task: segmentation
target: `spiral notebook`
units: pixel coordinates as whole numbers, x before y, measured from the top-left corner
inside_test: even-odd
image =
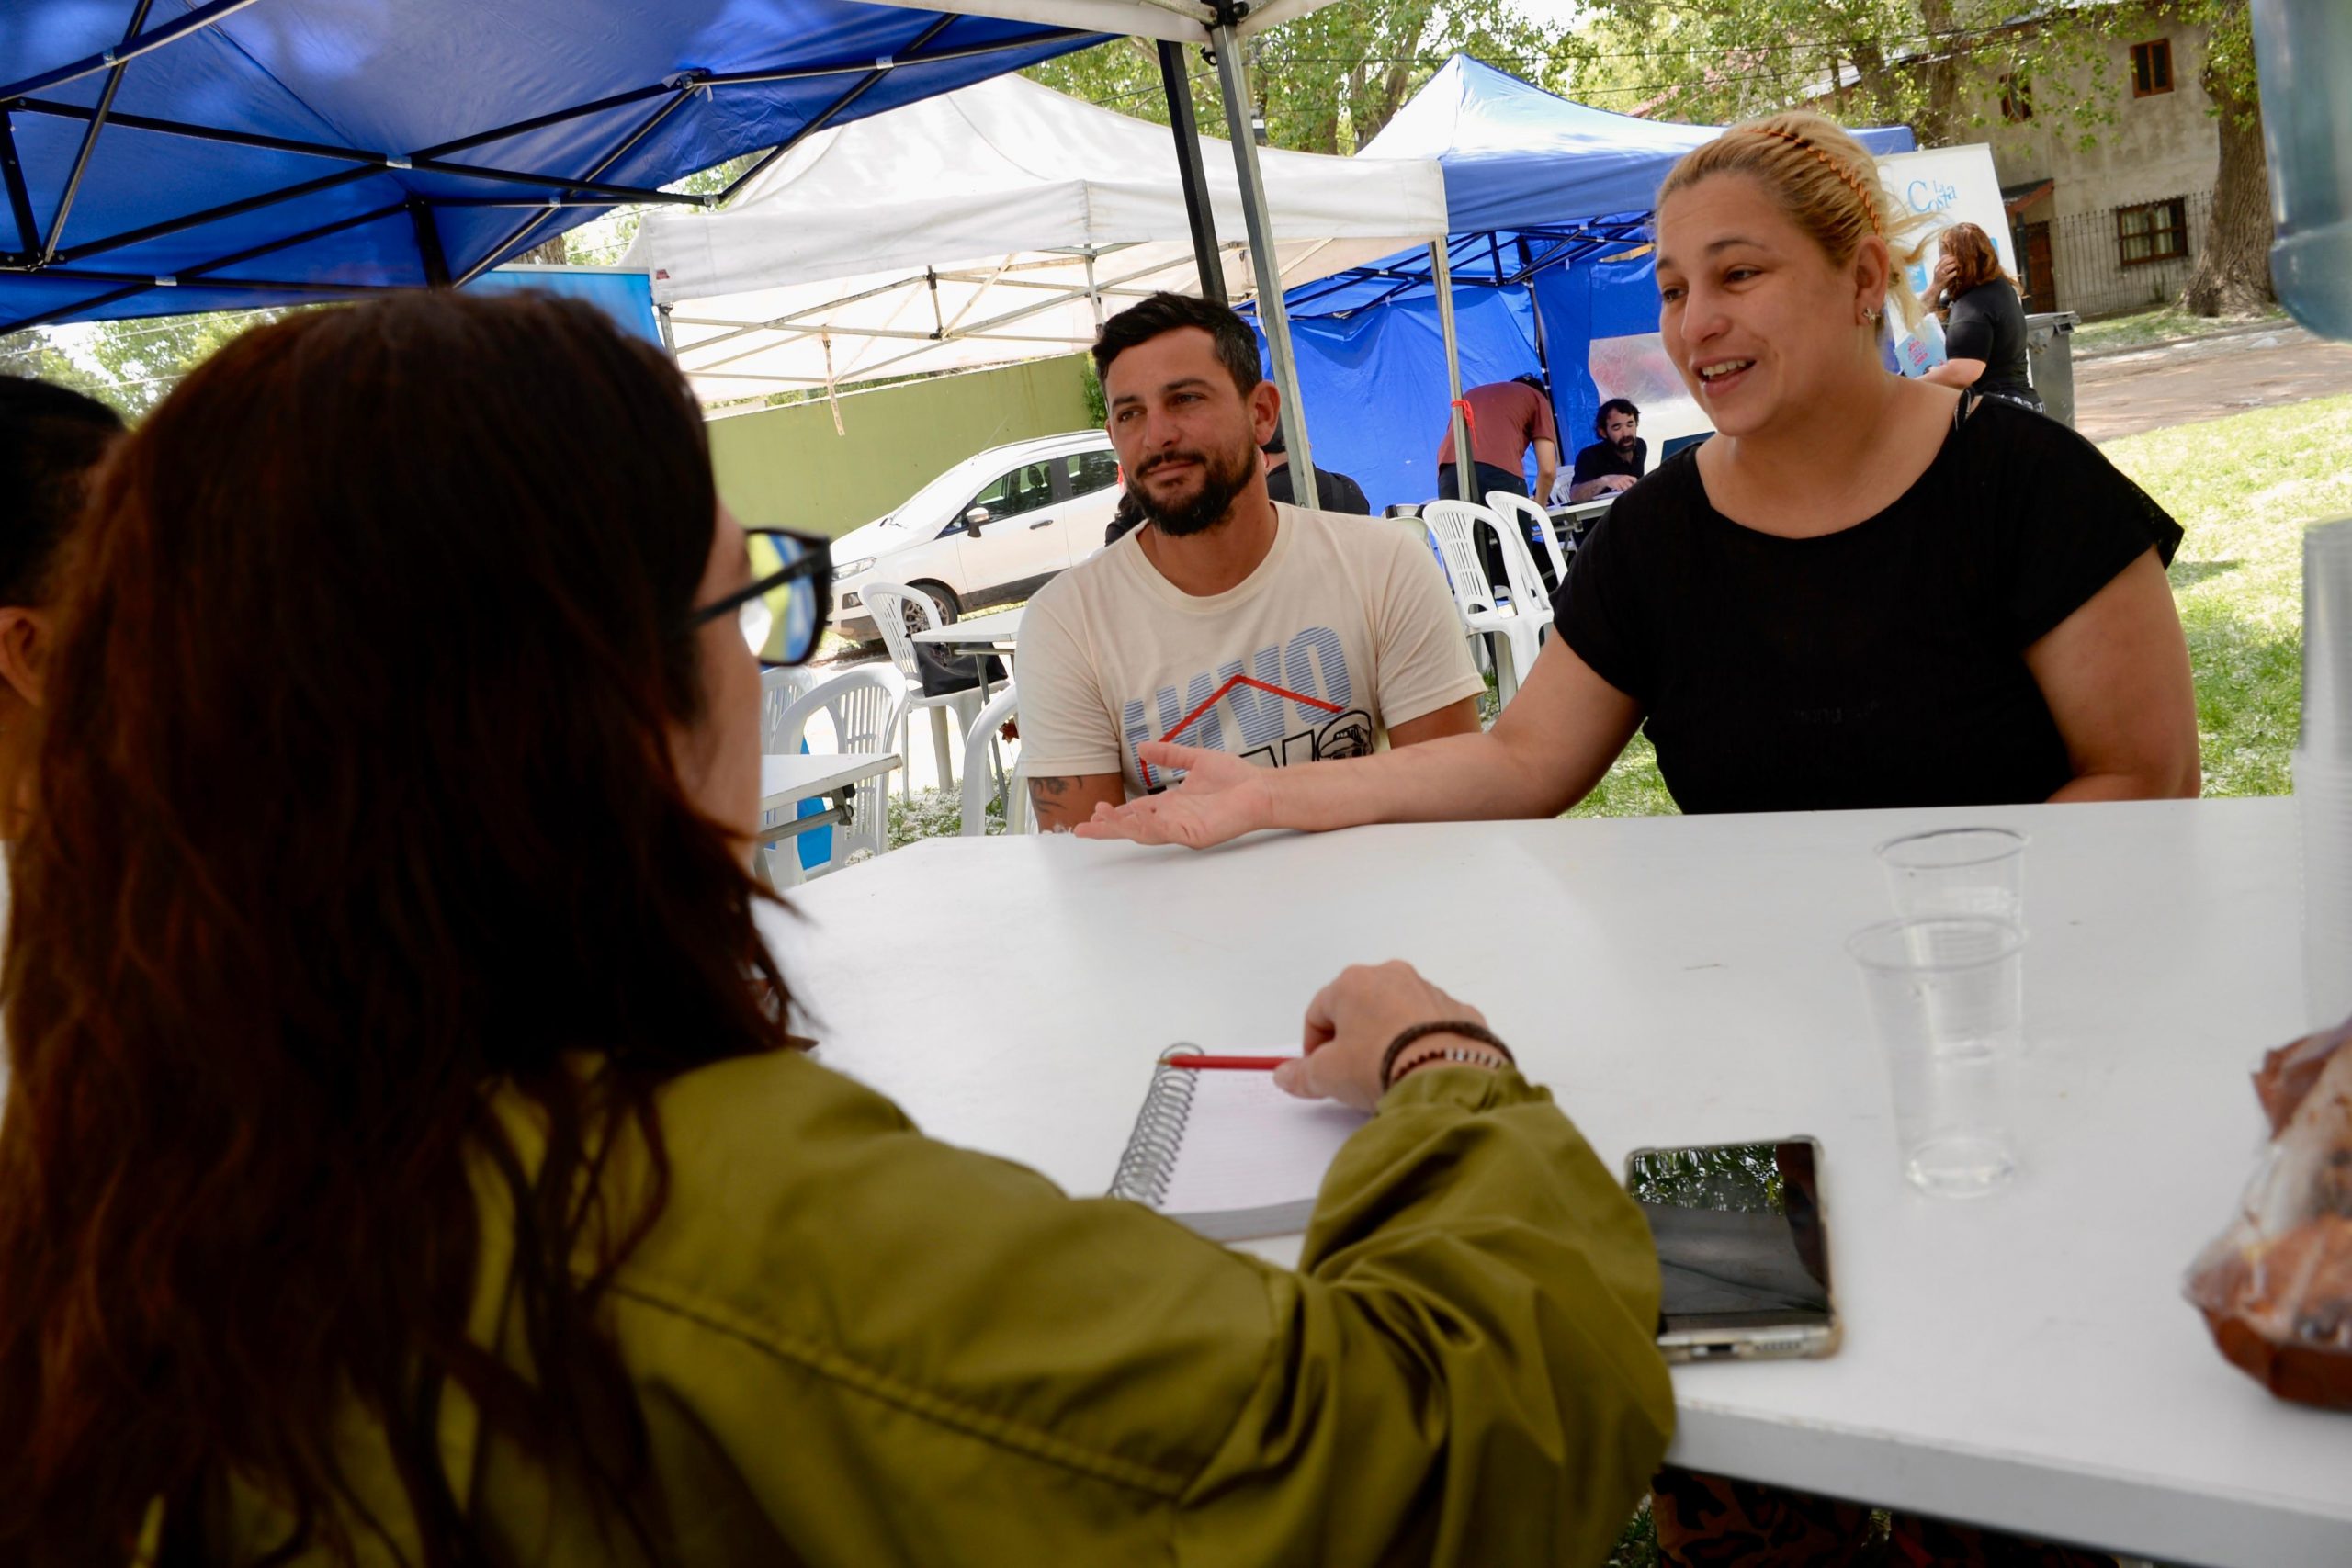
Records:
[[[1306,1228],[1325,1173],[1347,1138],[1369,1118],[1331,1101],[1300,1100],[1279,1089],[1264,1068],[1197,1067],[1180,1065],[1201,1048],[1183,1043],[1163,1053],[1119,1166],[1110,1194],[1147,1204],[1213,1240],[1240,1240],[1292,1234]]]

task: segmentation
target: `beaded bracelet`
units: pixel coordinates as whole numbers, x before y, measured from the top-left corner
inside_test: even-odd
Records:
[[[1414,1071],[1431,1065],[1470,1065],[1498,1071],[1510,1064],[1502,1058],[1472,1047],[1453,1046],[1412,1057],[1388,1078],[1388,1087],[1393,1087]]]
[[[1485,1025],[1468,1021],[1443,1021],[1417,1024],[1399,1032],[1386,1048],[1380,1065],[1379,1079],[1384,1091],[1396,1081],[1392,1073],[1400,1054],[1414,1042],[1432,1034],[1453,1034],[1479,1042],[1500,1055],[1504,1065],[1516,1066],[1515,1057],[1506,1043]]]

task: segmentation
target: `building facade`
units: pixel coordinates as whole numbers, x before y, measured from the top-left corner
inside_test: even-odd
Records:
[[[1995,57],[1991,49],[1976,53],[1963,90],[1991,144],[2031,310],[2066,310],[2089,317],[2142,309],[2177,298],[2202,246],[2219,163],[2219,140],[2211,101],[2199,84],[2207,31],[2148,9],[2119,5],[2102,22],[2096,55],[2061,73],[2004,74],[1977,63]],[[2074,111],[2075,105],[2097,105],[2104,122],[2085,123]]]

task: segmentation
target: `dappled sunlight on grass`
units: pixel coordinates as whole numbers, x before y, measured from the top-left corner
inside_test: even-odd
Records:
[[[2187,535],[2170,573],[2188,637],[2197,682],[2206,794],[2211,795],[2290,794],[2290,755],[2296,735],[2301,686],[2301,537],[2306,525],[2352,513],[2352,397],[2335,397],[2148,433],[2109,442],[2102,450],[2181,522]]]
[[[2134,347],[2187,337],[2206,335],[2252,324],[2291,325],[2284,312],[2276,309],[2255,316],[2214,318],[2194,316],[2171,304],[2142,312],[2085,323],[2072,333],[2072,352],[2078,357],[2086,354]]]

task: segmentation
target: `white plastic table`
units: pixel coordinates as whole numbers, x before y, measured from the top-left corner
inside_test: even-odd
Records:
[[[996,652],[1010,657],[1015,649],[1019,626],[1025,612],[1025,605],[967,618],[912,634],[914,642],[939,646],[954,652],[975,654]]]
[[[847,795],[862,781],[887,774],[901,764],[899,753],[861,752],[838,753],[768,754],[762,758],[762,813],[790,810],[801,800],[819,796],[836,797],[825,811],[787,818],[762,831],[761,841],[767,844],[819,828],[848,823]]]
[[[1676,1463],[2187,1563],[2352,1564],[2352,1418],[2282,1404],[2221,1359],[2178,1287],[2191,1258],[2230,1218],[2265,1132],[2245,1074],[2301,1025],[2295,819],[2286,799],[1905,812],[1385,827],[1322,836],[1268,835],[1204,854],[1043,837],[929,840],[795,896],[801,920],[769,927],[797,995],[821,1021],[822,1060],[890,1094],[933,1136],[1029,1162],[1075,1193],[1105,1190],[1159,1049],[1180,1038],[1213,1046],[1289,1047],[1308,996],[1347,963],[1402,956],[1482,1010],[1613,1168],[1635,1145],[1818,1134],[1845,1346],[1828,1360],[1678,1367]],[[1842,938],[1890,911],[1871,848],[1896,831],[1963,822],[2007,823],[2031,834],[2026,874],[2029,1098],[2018,1112],[2023,1173],[2008,1190],[1973,1203],[1928,1200],[1899,1179],[1884,1075]],[[911,968],[903,955],[907,908],[984,910],[1001,942],[935,945]]]

